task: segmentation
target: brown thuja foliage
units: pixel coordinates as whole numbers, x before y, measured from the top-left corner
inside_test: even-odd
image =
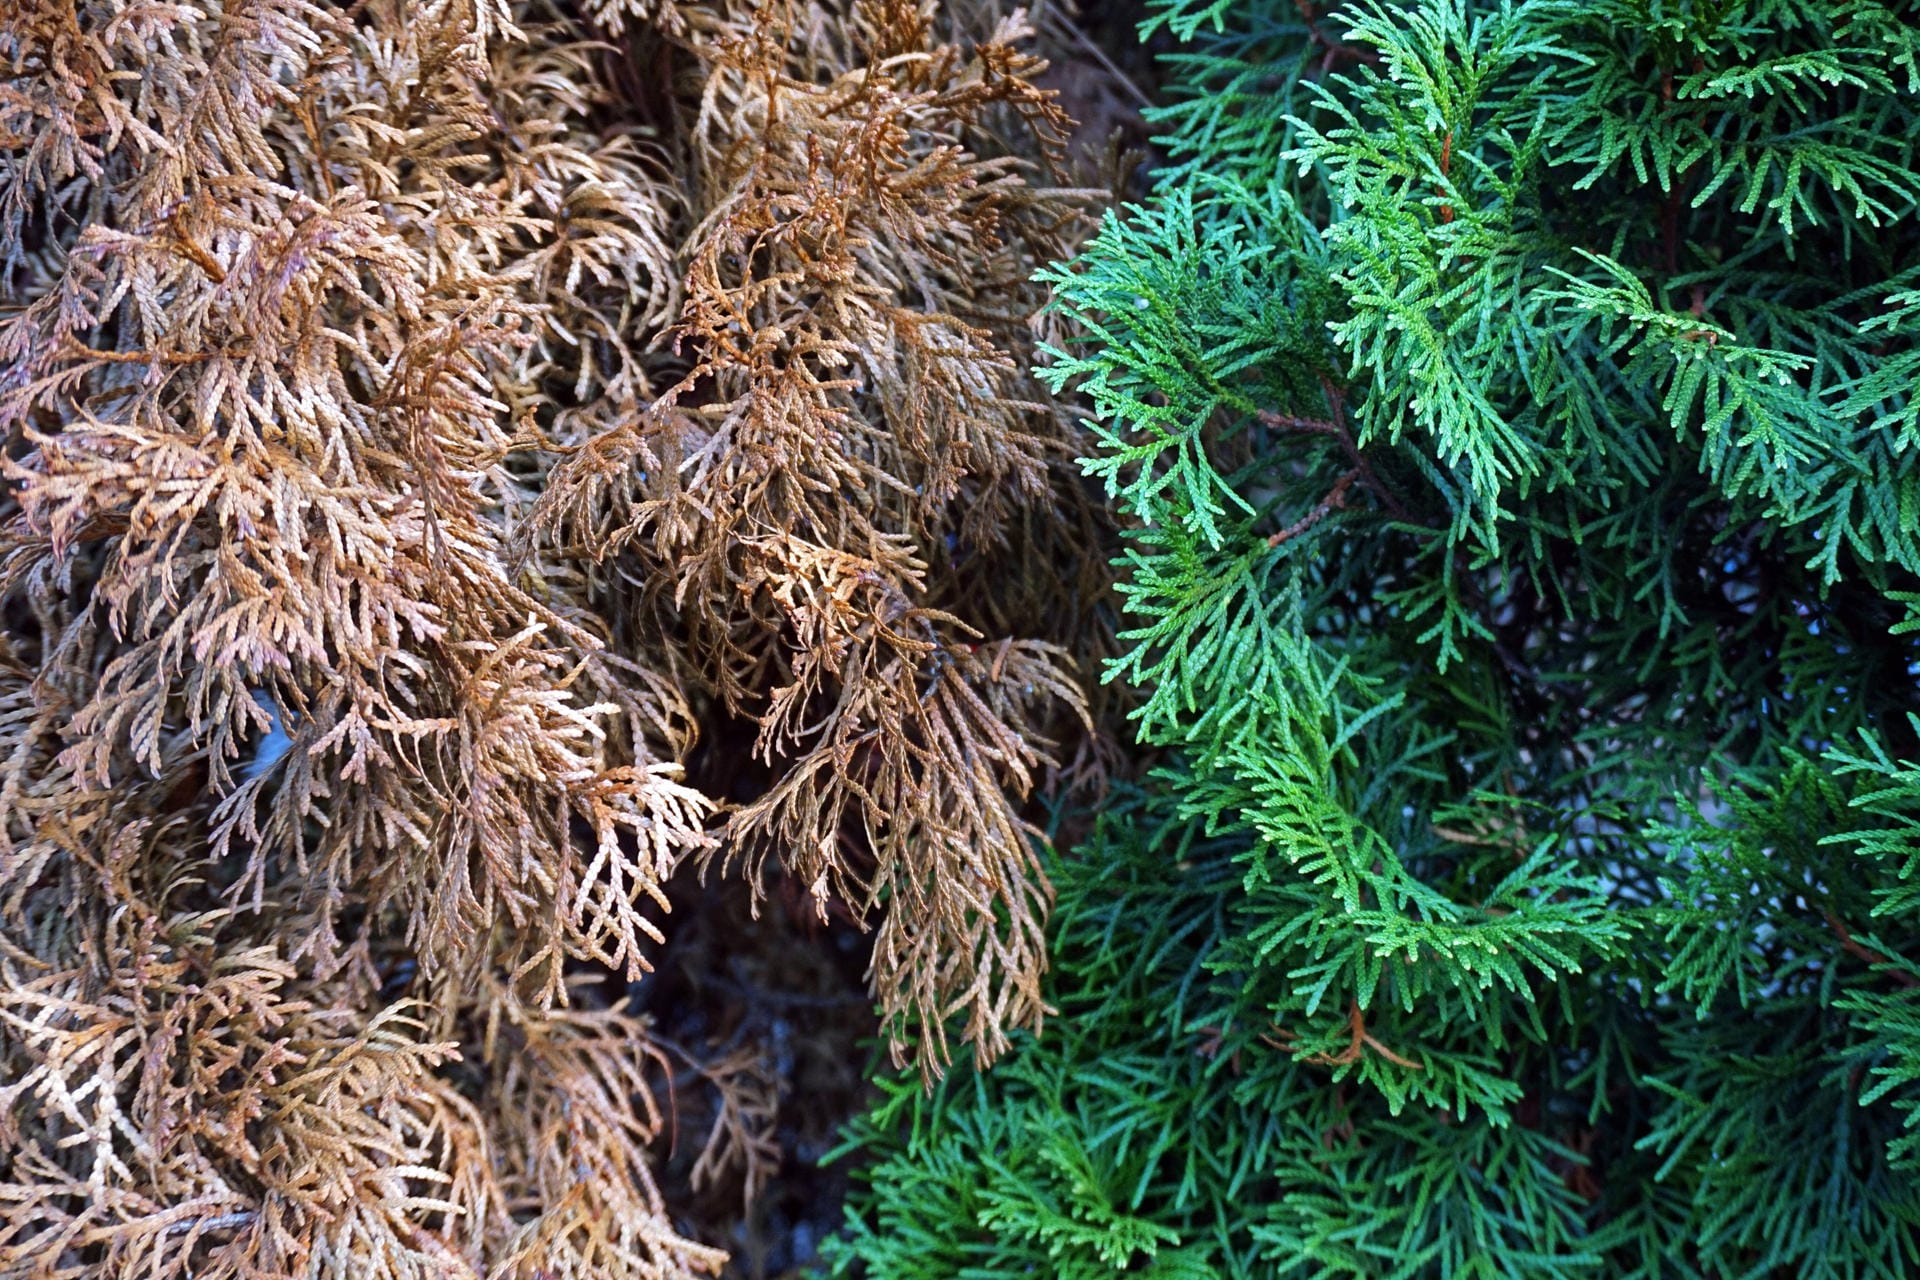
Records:
[[[1061,475],[1076,451],[1069,429],[1028,378],[1041,295],[1031,272],[1068,249],[1084,194],[1050,186],[1070,123],[1033,80],[1044,64],[1020,51],[1025,19],[901,0],[683,7],[696,92],[688,143],[694,225],[686,243],[685,299],[673,341],[688,363],[678,380],[642,411],[588,443],[555,474],[533,517],[535,543],[611,563],[626,609],[684,631],[698,675],[732,712],[758,718],[755,754],[772,769],[772,783],[726,821],[723,854],[759,878],[770,855],[809,888],[821,912],[836,897],[863,915],[885,906],[875,943],[875,987],[897,1059],[912,1042],[925,1072],[946,1060],[945,1021],[956,1012],[984,1058],[1000,1050],[1010,1027],[1038,1024],[1047,887],[1020,812],[1061,711],[1086,715],[1070,658],[1050,637],[1077,633],[1098,584],[1058,578],[1090,560],[1088,518]]]
[[[6,532],[6,580],[39,604],[37,680],[72,688],[22,732],[61,734],[57,758],[74,789],[115,786],[133,772],[194,771],[222,801],[205,819],[214,853],[241,863],[229,898],[259,907],[269,891],[314,927],[288,936],[324,975],[342,967],[342,913],[399,907],[416,950],[440,967],[471,970],[506,960],[550,1003],[570,948],[625,966],[649,929],[633,901],[683,849],[700,846],[704,800],[674,781],[686,714],[670,683],[612,665],[580,609],[502,568],[501,542],[532,497],[512,461],[533,443],[533,399],[554,365],[593,344],[622,358],[609,369],[580,354],[566,372],[577,398],[634,400],[646,387],[619,340],[621,312],[664,300],[660,203],[630,149],[566,132],[581,115],[582,51],[508,42],[487,62],[487,35],[513,15],[464,5],[364,4],[353,21],[298,2],[135,8],[105,16],[76,44],[54,16],[15,18],[27,89],[14,91],[16,136],[78,99],[64,147],[39,136],[10,174],[2,251],[44,282],[0,333],[8,375],[0,422],[28,452],[5,465],[19,510]],[[279,768],[234,774],[250,740],[277,722],[293,740]],[[628,764],[614,765],[607,722],[618,710]],[[586,857],[575,855],[569,821],[595,832]],[[470,946],[474,932],[494,934],[491,953]]]
[[[671,1224],[649,1166],[671,1051],[588,987],[645,970],[673,869],[689,859],[780,872],[877,924],[873,980],[895,1048],[937,1068],[950,1016],[990,1056],[1011,1027],[1038,1023],[1047,889],[1021,806],[1084,702],[1065,643],[1093,632],[1095,515],[1070,477],[1070,429],[1030,383],[1036,265],[1067,252],[1081,196],[1046,185],[1068,124],[1035,83],[1020,15],[902,3],[588,3],[580,13],[548,0],[17,0],[0,15],[0,1047],[0,1276],[681,1277],[724,1261]],[[774,1085],[736,1052],[693,1065],[723,1099],[695,1178],[765,1178]],[[750,795],[708,795],[685,772],[700,729],[752,721],[765,782]]]
[[[566,960],[635,968],[653,927],[642,910],[679,857],[706,847],[709,803],[679,779],[689,714],[675,685],[606,646],[593,617],[536,572],[508,573],[503,543],[532,500],[542,399],[563,387],[572,416],[607,415],[650,394],[629,337],[671,304],[667,204],[635,140],[595,129],[594,52],[523,7],[262,3],[29,5],[9,13],[1,246],[18,306],[0,329],[11,509],[1,544],[8,614],[0,719],[0,1069],[4,1070],[0,1266],[7,1274],[680,1275],[719,1260],[669,1229],[640,1155],[660,1123],[631,1079],[647,1064],[642,1027],[563,1011]],[[401,1006],[387,989],[400,962],[419,967],[422,1005]],[[447,1070],[465,1041],[479,1071],[467,1088]],[[261,749],[270,728],[292,740],[276,760]]]

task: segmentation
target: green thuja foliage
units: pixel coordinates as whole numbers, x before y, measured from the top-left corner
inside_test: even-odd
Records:
[[[1059,865],[1051,1024],[990,1073],[892,1086],[853,1136],[872,1161],[836,1252],[843,1272],[895,1279],[966,1276],[1897,1277],[1920,1273],[1920,405],[1920,31],[1895,7],[1849,1],[1348,4],[1328,11],[1291,0],[1161,0],[1145,26],[1178,39],[1155,198],[1114,215],[1080,257],[1046,276],[1078,339],[1050,355],[1045,377],[1088,400],[1099,450],[1083,461],[1131,519],[1119,586],[1132,626],[1108,675],[1137,689],[1136,733],[1156,766]]]

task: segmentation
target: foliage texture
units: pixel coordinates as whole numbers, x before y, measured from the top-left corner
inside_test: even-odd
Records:
[[[1047,884],[1020,805],[1086,706],[1062,641],[1096,627],[1097,569],[1063,588],[1023,566],[1094,563],[1095,513],[1072,471],[1078,436],[1034,379],[1036,264],[1071,251],[1081,199],[1048,183],[1067,123],[1042,90],[1018,12],[903,2],[546,4],[546,0],[23,0],[0,15],[0,777],[0,1276],[682,1278],[725,1260],[669,1220],[649,1168],[679,1062],[616,997],[661,937],[672,870],[713,859],[779,869],[879,931],[872,982],[897,1054],[938,1070],[952,1013],[984,1057],[1039,1017]],[[759,1176],[772,1086],[738,1054],[691,1064],[727,1100],[694,1177]],[[755,724],[761,775],[732,795],[688,773],[697,736]]]
[[[1920,46],[1909,17],[1876,3],[1358,3],[1162,1],[1145,26],[1176,39],[1158,192],[1047,277],[1075,336],[1048,351],[1047,379],[1091,398],[1098,445],[1084,462],[1132,520],[1119,570],[1130,627],[1108,675],[1138,690],[1137,736],[1165,762],[1062,867],[1052,1030],[985,1075],[957,1073],[929,1096],[895,1086],[855,1135],[877,1162],[840,1246],[842,1267],[878,1277],[1068,1275],[1466,1277],[1900,1277],[1920,1268],[1920,736],[1918,403]]]

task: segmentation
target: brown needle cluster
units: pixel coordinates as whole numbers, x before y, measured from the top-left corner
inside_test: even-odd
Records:
[[[988,1055],[1039,1016],[1046,887],[1022,804],[1086,705],[1070,648],[1096,633],[1098,518],[1071,477],[1075,429],[1028,377],[1040,298],[1029,276],[1082,230],[1084,196],[1048,185],[1069,124],[1041,90],[1018,12],[897,0],[566,4],[559,0],[22,0],[0,10],[0,1164],[0,1276],[685,1277],[724,1261],[670,1224],[648,1166],[666,1057],[642,1020],[581,994],[601,975],[638,976],[662,930],[668,876],[688,859],[789,876],[877,925],[874,989],[896,1049],[937,1070],[951,1020]],[[767,785],[747,798],[705,794],[685,770],[697,735],[727,721],[754,723]],[[749,1163],[770,1105],[763,1072],[721,1062],[704,1078],[747,1081],[703,1168]]]

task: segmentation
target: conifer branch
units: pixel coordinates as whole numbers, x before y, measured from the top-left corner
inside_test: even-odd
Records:
[[[1154,771],[1104,805],[1082,847],[1054,863],[1053,998],[1072,1034],[1030,1043],[922,1098],[890,1083],[856,1135],[873,1161],[834,1261],[880,1280],[1150,1270],[1241,1278],[1287,1274],[1632,1275],[1900,1275],[1920,1253],[1920,976],[1920,720],[1914,719],[1920,600],[1920,274],[1920,35],[1897,5],[1692,6],[1681,23],[1616,0],[1573,6],[1432,0],[1322,7],[1299,0],[1164,0],[1143,28],[1182,40],[1157,119],[1168,159],[1149,201],[1112,214],[1077,258],[1045,273],[1074,332],[1046,349],[1050,384],[1089,397],[1095,445],[1082,462],[1128,520],[1119,592],[1131,623],[1107,672],[1141,698],[1131,722]],[[1363,491],[1394,526],[1272,556],[1235,542],[1244,520],[1291,520],[1266,545],[1296,539]],[[1305,404],[1320,370],[1322,417],[1246,407]],[[1344,1004],[1339,1027],[1299,1034]]]
[[[1087,198],[1057,184],[1068,131],[1021,13],[994,1],[744,0],[350,0],[21,0],[0,19],[0,821],[0,1273],[150,1277],[296,1275],[686,1280],[721,1268],[655,1185],[651,1147],[678,1118],[651,1027],[595,999],[653,963],[677,869],[728,853],[775,860],[879,932],[873,981],[895,1048],[937,1075],[956,1036],[990,1056],[1041,1019],[1048,885],[1028,807],[1060,744],[1092,727],[1076,658],[1102,644],[1103,515],[1070,475],[1079,429],[1031,376],[1038,266],[1072,252]],[[779,1085],[756,1049],[699,1063],[721,1104],[690,1178],[752,1196],[772,1174]],[[690,748],[736,716],[759,723],[767,795],[719,799]],[[592,33],[656,65],[621,70]]]

